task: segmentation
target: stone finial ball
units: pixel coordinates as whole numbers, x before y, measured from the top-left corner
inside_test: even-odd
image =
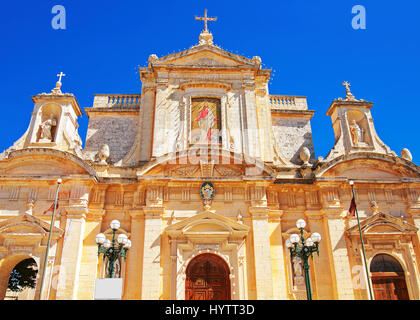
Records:
[[[401,158],[406,159],[404,160],[412,161],[413,158],[410,151],[408,150],[410,149],[405,148],[403,150],[402,148],[401,154]]]

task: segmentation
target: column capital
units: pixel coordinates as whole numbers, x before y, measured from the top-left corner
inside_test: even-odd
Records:
[[[284,213],[284,211],[282,210],[277,210],[269,209],[268,211],[268,215],[271,220],[275,220],[279,222],[280,222],[282,217]]]
[[[164,207],[143,207],[144,217],[147,219],[161,219],[164,213],[165,209]]]
[[[65,207],[65,210],[67,218],[74,219],[86,219],[86,215],[87,216],[89,211],[87,206],[67,206],[69,207]]]
[[[129,210],[129,214],[131,218],[131,219],[135,220],[133,219],[139,219],[144,218],[145,214],[144,210],[142,209],[131,209],[133,210]]]
[[[269,208],[267,207],[249,207],[249,212],[253,220],[258,219],[268,219],[269,213]]]
[[[325,212],[323,212],[319,210],[306,210],[304,213],[305,217],[310,220],[318,220],[322,219],[325,215]]]
[[[90,208],[88,209],[88,213],[86,217],[86,218],[91,221],[101,221],[103,218],[106,212],[104,209],[94,209]]]

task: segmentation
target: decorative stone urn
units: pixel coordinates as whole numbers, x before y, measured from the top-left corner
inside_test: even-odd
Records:
[[[309,162],[311,154],[310,150],[307,147],[303,146],[300,150],[300,158],[302,161],[304,166],[305,165],[309,165]]]
[[[99,152],[98,153],[99,164],[105,165],[109,164],[106,162],[110,155],[110,150],[108,145],[107,144],[103,144]]]
[[[401,154],[401,158],[406,159],[404,160],[412,161],[413,158],[411,152],[410,153],[409,149],[405,148],[403,150],[402,148]]]

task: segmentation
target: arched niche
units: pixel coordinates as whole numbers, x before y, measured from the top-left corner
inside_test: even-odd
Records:
[[[347,111],[346,115],[349,132],[350,139],[355,147],[358,145],[354,145],[352,129],[350,128],[356,124],[360,129],[360,136],[359,143],[362,147],[363,145],[368,146],[372,146],[373,144],[368,121],[367,122],[366,114],[359,110],[353,109]]]
[[[52,139],[51,142],[57,142],[57,135],[60,122],[61,114],[61,106],[56,103],[47,103],[41,107],[38,113],[38,118],[36,130],[36,142],[39,142],[41,139],[42,127],[41,127],[43,123],[48,120],[55,120],[51,122],[56,125],[51,126],[51,135]]]

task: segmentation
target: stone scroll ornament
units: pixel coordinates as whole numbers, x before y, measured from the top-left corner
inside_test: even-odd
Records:
[[[200,193],[201,197],[203,200],[205,208],[208,209],[210,208],[211,202],[213,200],[215,193],[215,189],[214,185],[210,182],[205,182],[201,185],[200,189]]]

